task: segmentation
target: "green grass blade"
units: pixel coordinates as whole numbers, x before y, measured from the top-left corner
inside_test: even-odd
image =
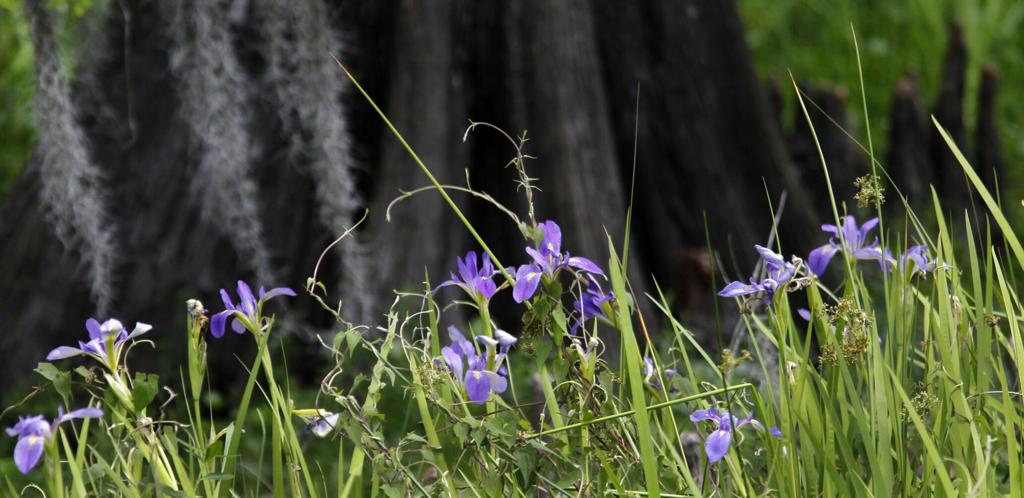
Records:
[[[608,245],[610,256],[609,267],[613,290],[616,296],[615,303],[616,320],[621,336],[627,368],[628,381],[634,413],[633,417],[636,428],[640,454],[648,495],[656,498],[660,496],[658,456],[654,449],[641,366],[642,357],[632,325],[624,278],[613,243],[609,237]]]

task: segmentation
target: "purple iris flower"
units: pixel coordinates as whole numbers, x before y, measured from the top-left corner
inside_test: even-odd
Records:
[[[116,319],[109,319],[101,324],[96,318],[89,318],[86,322],[86,328],[89,334],[88,342],[79,341],[79,347],[63,346],[55,348],[45,358],[50,361],[68,358],[84,354],[90,356],[115,371],[118,364],[126,343],[130,340],[144,334],[152,329],[151,325],[137,322],[132,332],[128,333],[122,323]]]
[[[877,236],[872,242],[868,244],[868,234],[879,222],[878,218],[872,218],[858,227],[856,220],[853,216],[844,216],[841,227],[828,224],[822,225],[822,230],[833,234],[837,236],[842,235],[842,245],[831,237],[828,243],[815,249],[809,254],[807,262],[809,269],[816,275],[822,275],[834,255],[838,252],[842,251],[857,260],[869,260],[878,261],[884,271],[888,271],[891,264],[896,263],[889,249],[880,247]]]
[[[917,274],[924,275],[938,269],[949,269],[949,265],[945,264],[939,264],[937,260],[930,259],[927,245],[917,245],[908,248],[902,256],[900,262],[901,266],[905,268],[909,267],[912,275]]]
[[[58,414],[53,423],[47,422],[42,415],[26,417],[21,417],[15,426],[6,429],[7,434],[12,437],[19,437],[14,452],[14,462],[21,473],[26,474],[37,465],[41,458],[46,444],[62,422],[78,418],[100,418],[104,412],[98,407],[88,407],[69,412],[64,414],[62,408],[58,408]]]
[[[655,389],[660,389],[661,385],[659,377],[657,374],[654,363],[651,358],[645,356],[644,359],[643,375],[646,382]],[[662,375],[666,381],[670,382],[672,378],[677,374],[676,370],[671,368],[666,368],[662,370]]]
[[[581,257],[573,257],[567,252],[561,252],[561,234],[560,227],[554,222],[549,220],[539,225],[543,235],[539,249],[529,247],[525,249],[534,262],[522,265],[517,269],[513,291],[513,298],[517,303],[521,303],[533,297],[543,275],[552,278],[558,270],[567,267],[572,267],[593,274],[604,276],[604,272],[594,263],[588,259]]]
[[[588,274],[588,284],[585,291],[580,294],[579,298],[573,303],[578,316],[572,328],[572,333],[575,334],[578,328],[584,324],[587,319],[608,319],[602,308],[603,304],[610,301],[614,298],[614,293],[610,291],[604,292],[596,278]]]
[[[749,423],[756,428],[763,431],[765,427],[758,420],[754,419],[752,414],[744,419],[738,419],[727,411],[720,414],[714,409],[694,411],[690,416],[690,421],[695,422],[710,420],[716,423],[717,427],[705,440],[705,451],[710,463],[714,463],[722,459],[728,451],[732,441],[734,430],[738,430]],[[774,427],[769,430],[769,434],[774,437],[781,438],[782,434],[780,429]]]
[[[283,287],[274,288],[269,291],[260,286],[258,299],[254,296],[249,285],[239,279],[237,285],[237,290],[239,301],[237,305],[232,302],[228,293],[224,288],[219,291],[226,309],[216,314],[211,318],[210,327],[211,334],[216,338],[220,338],[224,336],[226,322],[229,317],[233,317],[232,328],[236,333],[241,334],[247,330],[256,330],[259,325],[263,303],[282,295],[295,298],[296,294],[292,289]]]
[[[501,365],[511,346],[518,342],[515,337],[501,330],[495,330],[494,337],[476,336],[476,341],[483,344],[485,349],[483,354],[478,354],[475,346],[453,325],[448,328],[451,344],[442,349],[442,356],[456,379],[463,383],[470,401],[477,404],[486,404],[492,391],[499,394],[507,390],[506,369]]]
[[[492,278],[497,272],[492,263],[489,255],[485,253],[482,256],[482,262],[478,268],[477,261],[477,253],[473,251],[468,251],[464,258],[457,258],[457,263],[459,274],[451,273],[451,279],[437,286],[434,291],[447,286],[455,285],[461,288],[475,300],[481,298],[486,301],[495,294],[497,287]]]
[[[752,277],[748,283],[736,281],[730,283],[717,294],[722,297],[732,298],[761,293],[765,293],[765,299],[770,300],[776,291],[792,279],[795,274],[796,268],[794,264],[786,261],[781,255],[763,246],[755,245],[755,248],[765,263],[767,271],[767,276],[759,282]]]

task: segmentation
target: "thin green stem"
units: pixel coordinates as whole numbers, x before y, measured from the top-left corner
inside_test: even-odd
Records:
[[[628,410],[584,421],[574,423],[557,428],[547,430],[525,436],[525,439],[532,439],[591,425],[634,415],[637,410]],[[753,387],[753,384],[747,383],[742,383],[725,388],[721,388],[689,396],[678,398],[660,403],[649,405],[647,410],[655,410],[672,406],[725,393],[728,391],[734,391]]]

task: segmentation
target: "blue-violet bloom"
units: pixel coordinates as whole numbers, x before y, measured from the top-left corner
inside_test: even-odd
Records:
[[[262,286],[259,290],[259,299],[255,297],[250,288],[244,281],[239,280],[237,284],[237,290],[239,301],[237,305],[233,303],[226,289],[219,290],[226,310],[217,313],[211,318],[210,327],[211,334],[216,338],[220,338],[224,336],[226,322],[229,317],[234,317],[231,328],[238,334],[244,333],[247,329],[254,330],[260,326],[259,321],[264,303],[279,296],[288,296],[295,297],[296,293],[292,289],[283,287],[276,288],[266,291]]]
[[[495,294],[497,287],[492,278],[497,272],[492,263],[489,255],[485,253],[481,256],[482,262],[478,267],[477,263],[478,259],[476,251],[468,251],[464,258],[457,258],[458,274],[451,273],[451,279],[440,284],[434,290],[453,285],[460,287],[475,300],[479,299],[488,300]]]
[[[761,293],[765,293],[765,300],[770,300],[778,289],[787,283],[794,277],[796,269],[794,264],[786,261],[781,255],[763,246],[755,245],[755,248],[766,264],[767,276],[759,282],[752,278],[749,283],[738,281],[731,282],[717,294],[722,297],[732,298]]]
[[[567,267],[572,267],[593,274],[604,276],[604,272],[593,262],[583,257],[573,257],[567,252],[561,252],[561,241],[562,237],[560,227],[554,222],[549,220],[539,225],[543,235],[539,249],[529,247],[525,249],[534,262],[522,265],[516,270],[515,285],[513,289],[513,298],[517,303],[521,303],[533,297],[543,275],[552,278],[558,270]]]
[[[493,338],[484,336],[476,336],[476,342],[483,343],[485,350],[479,355],[475,346],[453,325],[447,329],[452,343],[442,349],[442,356],[456,379],[463,383],[470,401],[477,404],[483,404],[487,402],[492,391],[499,394],[507,390],[507,381],[503,373],[507,373],[501,364],[510,348],[518,340],[502,330],[496,330]]]
[[[62,422],[78,418],[100,418],[104,412],[98,407],[86,407],[66,413],[59,407],[57,418],[51,423],[46,421],[42,415],[26,417],[21,417],[15,426],[5,429],[9,436],[19,438],[14,450],[14,458],[15,464],[19,471],[26,474],[37,465],[41,458],[46,444]]]
[[[888,248],[881,248],[877,236],[872,242],[868,244],[868,234],[879,222],[878,218],[872,218],[858,227],[855,217],[847,215],[843,218],[841,227],[829,224],[822,225],[821,230],[841,237],[842,244],[831,237],[828,243],[815,249],[809,254],[807,262],[809,269],[816,275],[822,275],[834,255],[841,250],[854,259],[878,261],[884,271],[888,271],[890,266],[896,262]]]
[[[750,424],[760,430],[764,431],[764,426],[751,415],[743,419],[738,419],[727,411],[720,414],[714,409],[700,410],[693,412],[690,416],[690,420],[694,423],[707,420],[715,422],[717,428],[709,434],[705,441],[705,451],[710,463],[714,463],[722,459],[728,451],[733,437],[733,431],[741,428],[745,425]],[[773,427],[768,431],[772,437],[782,438],[781,430]]]
[[[917,274],[924,275],[932,272],[938,269],[950,269],[948,264],[939,264],[938,261],[930,258],[927,245],[917,245],[908,248],[901,257],[900,263],[903,268],[910,268],[911,275]]]
[[[86,328],[89,334],[88,342],[79,341],[78,347],[66,346],[57,347],[47,354],[46,359],[50,361],[63,359],[85,354],[102,363],[112,370],[115,370],[120,361],[125,345],[128,341],[144,334],[152,329],[151,325],[139,322],[136,323],[134,329],[129,333],[118,319],[109,319],[101,324],[96,318],[89,318],[86,322]]]
[[[611,301],[614,297],[614,293],[610,291],[604,292],[597,280],[592,275],[588,275],[588,284],[585,291],[581,292],[580,297],[573,303],[578,316],[572,327],[571,333],[575,334],[578,328],[584,324],[587,319],[608,319],[602,307],[607,302]]]

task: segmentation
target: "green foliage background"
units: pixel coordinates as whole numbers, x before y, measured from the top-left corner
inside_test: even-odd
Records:
[[[16,2],[4,1],[0,6],[0,199],[6,194],[16,176],[27,160],[35,135],[35,131],[31,108],[33,89],[32,77],[33,71],[33,59],[31,45],[28,40],[27,26],[17,7]]]
[[[865,89],[876,151],[885,151],[892,94],[898,81],[911,71],[916,74],[924,102],[929,111],[938,93],[949,31],[954,20],[963,26],[968,53],[968,69],[964,106],[968,140],[972,141],[981,70],[985,65],[994,64],[1000,76],[998,113],[1008,178],[1000,179],[1004,192],[1013,199],[1019,198],[1024,172],[1019,166],[1024,158],[1024,115],[1020,102],[1024,101],[1024,88],[1017,84],[1024,75],[1024,47],[1021,43],[1021,28],[1024,21],[1024,3],[1011,0],[910,0],[904,1],[872,0],[738,0],[747,31],[747,39],[760,75],[765,78],[776,77],[782,82],[785,118],[792,123],[795,97],[787,85],[790,71],[798,82],[827,83],[846,88],[848,92],[848,117],[852,135],[863,141],[865,134],[851,24],[856,30],[862,57]]]

